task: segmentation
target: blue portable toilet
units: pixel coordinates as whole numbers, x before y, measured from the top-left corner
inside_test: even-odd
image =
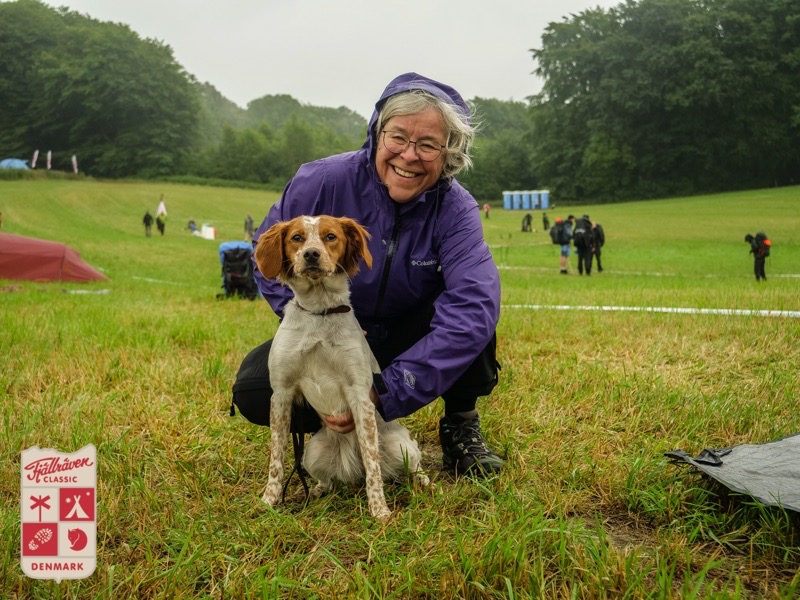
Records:
[[[540,191],[536,190],[530,192],[531,194],[531,206],[533,209],[537,209],[541,207],[540,204]]]
[[[541,193],[541,208],[544,209],[548,209],[549,207],[549,199],[550,191],[548,190],[541,190],[540,195]]]
[[[532,208],[531,201],[532,192],[528,190],[522,192],[522,206],[523,210],[529,210]]]
[[[521,209],[522,203],[522,192],[520,191],[514,191],[513,194],[513,206],[514,210],[518,210]]]
[[[510,210],[512,207],[512,191],[502,191],[503,199],[503,204],[504,210]]]

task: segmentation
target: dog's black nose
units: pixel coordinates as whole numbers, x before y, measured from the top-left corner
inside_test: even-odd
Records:
[[[319,261],[320,254],[319,250],[315,249],[309,249],[304,252],[304,257],[305,261],[309,264],[315,264]]]

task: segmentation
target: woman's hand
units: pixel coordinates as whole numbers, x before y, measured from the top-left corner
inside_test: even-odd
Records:
[[[336,433],[346,434],[355,430],[355,424],[351,413],[346,413],[342,415],[331,415],[325,416],[322,420],[325,427]],[[370,388],[370,399],[375,406],[378,406],[380,402],[379,398],[374,388]]]
[[[328,415],[323,418],[323,424],[329,429],[334,432],[344,434],[354,431],[355,425],[352,414],[348,413],[341,415]]]

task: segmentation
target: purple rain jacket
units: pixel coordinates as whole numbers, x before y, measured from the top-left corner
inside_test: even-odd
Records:
[[[380,394],[382,414],[387,421],[408,415],[436,399],[456,382],[492,338],[499,320],[500,302],[500,276],[483,236],[477,201],[455,179],[442,179],[431,189],[408,203],[394,203],[378,176],[373,163],[377,139],[374,128],[380,108],[389,96],[414,89],[423,89],[455,107],[458,111],[469,114],[469,107],[453,88],[411,72],[395,78],[385,89],[370,120],[367,139],[361,149],[303,164],[255,233],[254,242],[273,224],[302,215],[348,216],[357,220],[370,234],[369,250],[373,257],[373,269],[363,267],[351,282],[351,299],[355,315],[362,323],[395,319],[421,306],[437,290],[444,289],[436,301],[430,332],[380,373],[387,391]],[[256,269],[255,275],[259,289],[280,318],[293,292],[275,280],[266,280]]]

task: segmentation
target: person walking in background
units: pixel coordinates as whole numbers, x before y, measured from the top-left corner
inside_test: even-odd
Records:
[[[167,215],[167,211],[164,199],[164,194],[161,194],[158,206],[156,212],[156,224],[159,231],[162,236],[164,235],[165,231],[165,226]]]
[[[568,274],[568,259],[570,255],[570,243],[573,234],[575,221],[575,217],[570,214],[564,224],[564,236],[563,240],[564,242],[561,248],[562,270],[562,274]]]
[[[771,243],[766,234],[762,232],[758,232],[755,237],[750,234],[745,235],[745,242],[750,244],[750,252],[754,257],[754,273],[757,281],[763,280],[766,281],[765,268],[766,258],[770,255]]]
[[[151,230],[153,222],[153,216],[147,210],[144,216],[143,221],[145,228],[146,237],[151,237]]]
[[[581,219],[576,219],[572,236],[578,259],[578,269],[580,276],[585,272],[588,277],[591,273],[592,259],[594,252],[594,245],[592,225],[588,215],[584,214]]]
[[[486,219],[489,219],[489,215],[490,207],[489,203],[484,203],[483,208],[483,209],[485,216]]]
[[[162,216],[165,217],[167,216],[167,212],[164,199],[164,195],[161,193],[158,206],[156,212],[156,217]]]
[[[245,241],[252,241],[255,231],[254,222],[252,216],[249,214],[247,214],[244,224],[245,237]]]
[[[523,217],[522,224],[522,232],[532,232],[532,214],[528,213]]]
[[[600,223],[592,222],[592,226],[594,242],[593,253],[597,263],[597,271],[602,272],[603,270],[601,262],[601,249],[605,241],[604,231],[602,226]]]
[[[547,213],[543,213],[542,217],[543,227],[544,232],[548,232],[550,228],[550,222]]]
[[[555,224],[550,230],[550,235],[553,243],[560,247],[560,272],[563,276],[568,274],[568,260],[570,253],[570,242],[572,234],[572,225],[573,215],[569,215],[568,219],[565,221],[560,217],[556,217]]]

